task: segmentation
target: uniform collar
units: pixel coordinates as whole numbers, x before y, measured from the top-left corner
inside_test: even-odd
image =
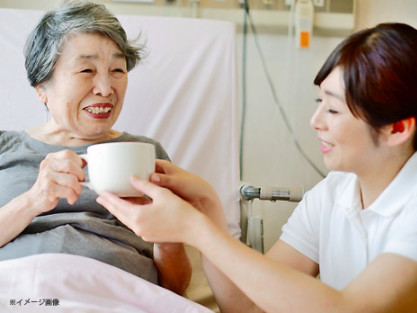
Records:
[[[371,212],[383,216],[389,216],[394,214],[403,208],[404,204],[409,200],[417,186],[417,153],[414,153],[393,180],[375,201],[371,205],[362,212]],[[355,215],[361,210],[361,206],[358,180],[356,174],[351,174],[338,202],[340,206],[344,207],[348,215]]]

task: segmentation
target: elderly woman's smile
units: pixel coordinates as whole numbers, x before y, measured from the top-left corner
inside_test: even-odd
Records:
[[[104,103],[105,104],[97,104],[89,106],[83,109],[92,117],[95,118],[108,118],[113,107],[113,105]]]

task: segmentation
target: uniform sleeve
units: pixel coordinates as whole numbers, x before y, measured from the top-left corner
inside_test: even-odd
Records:
[[[287,222],[283,227],[280,239],[304,255],[308,257],[318,264],[319,260],[319,236],[318,232],[319,226],[319,221],[318,210],[311,210],[318,205],[314,199],[316,198],[314,194],[318,188],[314,188],[304,195],[303,199],[295,209]]]
[[[320,247],[320,241],[323,236],[322,232],[327,233],[328,225],[324,225],[330,221],[327,217],[333,208],[339,193],[343,189],[346,182],[346,174],[338,172],[330,172],[326,177],[305,194],[302,200],[296,208],[286,224],[283,227],[280,239],[288,244],[301,253],[313,260],[314,262],[319,263]]]

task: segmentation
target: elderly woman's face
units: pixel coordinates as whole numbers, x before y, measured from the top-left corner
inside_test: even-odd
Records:
[[[62,49],[62,53],[59,57],[51,79],[37,89],[47,104],[56,130],[62,131],[73,138],[93,140],[104,140],[120,114],[124,99],[127,83],[126,59],[115,42],[102,35],[91,33],[93,34],[79,34],[69,36]]]

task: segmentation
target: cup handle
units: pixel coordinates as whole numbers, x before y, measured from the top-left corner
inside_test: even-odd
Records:
[[[86,154],[79,154],[79,157],[87,161],[88,163],[88,155]]]
[[[93,190],[93,188],[91,184],[92,183],[85,181],[87,182],[80,182],[81,185]],[[79,157],[87,161],[88,164],[88,155],[86,154],[80,154]]]

